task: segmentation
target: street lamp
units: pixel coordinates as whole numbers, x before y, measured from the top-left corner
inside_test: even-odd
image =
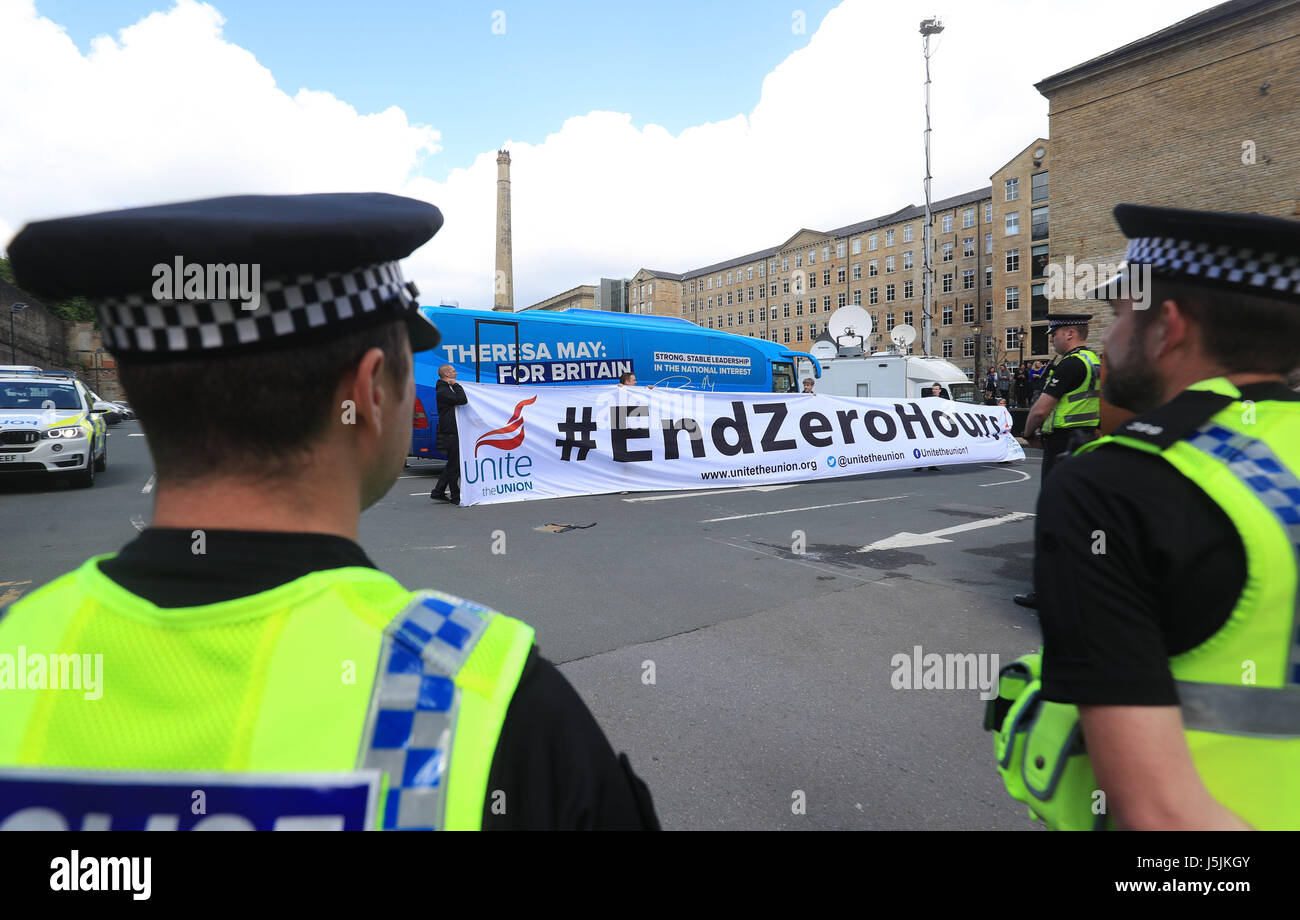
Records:
[[[28,309],[29,305],[25,303],[19,302],[11,304],[11,316],[10,314],[11,326],[11,364],[16,364],[16,344],[14,320],[14,314],[16,312]]]
[[[1024,357],[1023,359],[1024,342],[1026,331],[1025,327],[1023,325],[1018,328],[1019,362],[1019,366],[1023,366]]]
[[[975,343],[975,382],[978,393],[982,393],[983,389],[980,377],[980,353],[982,344],[981,337],[981,326],[977,321],[972,328],[974,335]]]

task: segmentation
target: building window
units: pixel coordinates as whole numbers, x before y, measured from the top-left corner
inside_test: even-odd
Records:
[[[1037,202],[1047,200],[1049,196],[1048,187],[1048,173],[1045,171],[1031,175],[1031,202]]]
[[[942,293],[951,293],[953,290],[953,281],[954,277],[952,273],[945,273],[942,277]]]
[[[861,238],[854,238],[852,241],[851,250],[853,255],[859,255],[861,252]]]
[[[765,271],[765,263],[758,263],[758,275],[760,279],[764,277]]]
[[[1006,290],[1006,310],[1010,311],[1019,309],[1019,295],[1018,286],[1009,286]]]
[[[748,312],[748,322],[752,324],[755,322],[755,312],[752,308]]]
[[[885,246],[893,246],[895,243],[895,231],[892,229],[888,229],[885,234]]]
[[[963,341],[963,357],[968,358],[974,357],[975,352],[974,337],[966,337]]]
[[[775,274],[777,271],[777,260],[774,258],[770,259],[768,264],[769,268],[769,274]]]
[[[790,318],[791,312],[791,307],[789,303],[785,303],[783,306],[783,318]]]
[[[784,272],[789,271],[789,257],[782,257],[781,264],[781,271]]]
[[[912,310],[905,310],[903,315],[904,317],[903,321],[905,324],[912,325],[914,320],[914,314]]]
[[[953,357],[953,340],[949,339],[945,339],[941,341],[942,349],[942,358],[949,359]]]
[[[909,279],[904,282],[903,294],[904,298],[911,298],[914,293],[914,282]]]
[[[985,243],[984,250],[986,254],[991,254],[993,251],[993,235],[991,232],[985,234]]]
[[[777,296],[777,282],[771,282],[769,288],[769,296],[773,297]]]
[[[1011,201],[1018,200],[1019,196],[1018,181],[1018,177],[1005,180],[1005,201],[1009,202]]]
[[[707,305],[710,310],[713,308],[713,297],[711,296],[707,298]]]
[[[869,305],[876,305],[878,302],[878,287],[873,287],[869,289]]]
[[[968,237],[963,239],[963,257],[966,258],[973,257],[975,253],[974,237]]]
[[[985,266],[985,279],[984,283],[986,287],[992,286],[993,282],[993,266]]]
[[[822,252],[822,258],[823,262],[830,261],[830,249],[829,245],[823,247]]]
[[[860,306],[862,302],[862,294],[861,289],[855,289],[853,292],[853,301],[852,301],[855,306]]]
[[[966,303],[962,305],[963,313],[963,323],[968,324],[974,323],[976,316],[974,303]]]
[[[707,319],[707,328],[712,329],[714,328],[713,316],[709,316]]]
[[[837,294],[837,307],[842,307],[846,305],[846,294],[842,291]],[[829,309],[829,304],[827,304],[825,308]]]
[[[730,307],[733,303],[733,292],[728,291],[726,295],[726,305]]]
[[[879,317],[878,313],[870,313],[872,328],[877,330],[880,328]]]
[[[808,273],[807,280],[809,289],[815,289],[817,286],[817,273],[815,271]]]
[[[951,325],[953,321],[953,315],[954,309],[952,305],[943,305],[941,314],[942,320],[941,325]]]
[[[1009,236],[1018,234],[1019,230],[1019,221],[1018,212],[1010,212],[1005,215],[1005,235]]]
[[[974,226],[975,222],[975,208],[968,208],[963,210],[963,228],[969,228]]]
[[[766,313],[766,307],[759,308],[759,322],[765,322],[767,318]]]
[[[879,274],[878,267],[878,260],[873,259],[869,261],[868,270],[869,276],[874,277]]]
[[[781,283],[782,287],[782,293],[786,294],[790,293],[790,279],[786,278],[783,278]]]
[[[1035,240],[1046,239],[1049,235],[1049,206],[1044,206],[1035,208],[1031,211],[1031,239]]]
[[[887,273],[891,273],[895,271],[895,257],[892,255],[887,255],[885,262],[885,270]]]
[[[994,336],[991,334],[985,338],[985,355],[992,357],[994,350]]]
[[[853,263],[852,268],[852,279],[855,281],[860,281],[862,276],[861,271],[861,263]]]
[[[1019,249],[1011,249],[1006,252],[1005,256],[1006,272],[1019,272]]]
[[[963,289],[966,290],[972,290],[975,286],[975,273],[973,269],[968,269],[962,271]]]
[[[895,299],[895,285],[892,283],[886,285],[885,294],[886,302],[893,302]]]
[[[753,280],[754,274],[754,270],[752,266],[748,266],[746,270],[746,280]]]
[[[726,313],[727,327],[732,327],[733,323],[734,315],[730,313]]]
[[[942,217],[942,232],[947,233],[952,232],[953,226],[953,214],[944,214]]]
[[[886,315],[886,327],[885,331],[888,332],[892,331],[895,327],[895,312],[888,312]]]
[[[993,302],[991,298],[986,300],[985,305],[985,322],[993,322]]]
[[[902,241],[905,243],[912,242],[914,238],[913,225],[906,225],[903,229]]]
[[[802,326],[797,326],[795,330],[797,342],[803,342],[804,338]]]
[[[808,254],[808,265],[811,266],[816,264],[816,250],[810,250]]]
[[[843,284],[846,280],[846,271],[844,267],[840,266],[837,270],[837,283]]]
[[[1047,318],[1048,310],[1048,300],[1045,294],[1045,283],[1040,282],[1031,286],[1031,321],[1043,320]]]
[[[1031,252],[1031,276],[1035,278],[1043,277],[1046,273],[1049,259],[1048,244],[1039,244],[1033,246]]]
[[[754,287],[748,287],[747,296],[748,301],[752,302],[755,298],[755,292]]]
[[[802,316],[804,311],[804,304],[802,299],[795,301],[795,316]]]
[[[803,258],[802,254],[796,254],[795,259],[795,267],[798,268],[802,267],[803,262]]]
[[[830,295],[823,295],[823,312],[830,312],[831,308],[831,299]],[[840,304],[842,307],[844,294],[842,292],[838,296],[842,299]]]
[[[871,234],[868,238],[868,251],[876,251],[878,248],[878,234]]]
[[[954,244],[951,242],[946,242],[942,244],[942,262],[951,262],[953,259]]]
[[[984,204],[984,223],[992,223],[992,207],[991,202]]]
[[[838,241],[836,245],[836,257],[841,259],[845,257],[845,243],[842,241]]]
[[[727,271],[726,279],[726,283],[729,285],[733,283],[732,273]]]
[[[1019,349],[1019,328],[1008,328],[1006,331],[1006,347],[1008,350]]]
[[[903,268],[906,270],[914,268],[913,254],[913,250],[908,250],[903,253]]]
[[[782,331],[784,343],[790,343],[790,332],[789,328],[784,328]]]
[[[823,286],[828,286],[831,284],[830,277],[830,269],[824,269],[822,275],[822,280]],[[839,281],[844,281],[842,274],[844,269],[840,269],[840,276]]]

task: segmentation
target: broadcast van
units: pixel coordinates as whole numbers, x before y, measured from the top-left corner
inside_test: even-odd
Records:
[[[441,306],[420,308],[438,327],[443,338],[438,348],[415,355],[416,398],[410,456],[444,459],[433,443],[437,424],[435,390],[440,365],[450,364],[457,369],[458,380],[509,386],[549,386],[615,384],[624,372],[635,373],[638,384],[693,390],[790,393],[799,391],[799,375],[818,377],[821,372],[817,359],[774,342],[708,329],[683,319],[576,309],[508,313]]]

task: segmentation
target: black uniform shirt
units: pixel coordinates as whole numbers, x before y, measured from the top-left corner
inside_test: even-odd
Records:
[[[1049,372],[1051,377],[1041,391],[1045,394],[1059,400],[1082,384],[1087,379],[1088,367],[1083,357],[1077,356],[1077,348],[1060,359]]]
[[[1045,484],[1037,508],[1034,573],[1044,642],[1043,685],[1046,699],[1082,704],[1178,705],[1178,699],[1167,659],[1202,643],[1225,624],[1241,593],[1246,577],[1245,549],[1233,523],[1207,494],[1162,458],[1119,445],[1104,445],[1095,451],[1063,460]],[[1192,407],[1184,396],[1142,417],[1170,430],[1179,425],[1187,435],[1218,410]],[[1264,383],[1240,387],[1245,400],[1300,400],[1299,396],[1280,384]]]
[[[553,664],[539,656],[533,646],[507,712],[492,765],[483,821],[484,829],[659,829],[648,787],[633,772],[625,754],[616,757],[608,741],[577,693]],[[163,608],[218,603],[265,591],[312,572],[348,566],[376,567],[359,545],[345,538],[323,534],[206,530],[206,554],[192,553],[190,530],[156,528],[145,530],[116,556],[99,564],[102,572],[125,589]],[[492,790],[505,792],[505,814],[491,814]]]

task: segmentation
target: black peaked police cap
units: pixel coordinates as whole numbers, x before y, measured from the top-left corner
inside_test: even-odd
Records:
[[[1300,221],[1250,213],[1218,212],[1120,203],[1112,212],[1118,225],[1130,242],[1118,274],[1099,285],[1088,295],[1098,299],[1117,299],[1125,293],[1119,282],[1137,266],[1149,266],[1152,274],[1212,289],[1245,293],[1300,304]]]
[[[7,248],[19,287],[50,300],[82,295],[92,301],[99,316],[105,347],[123,362],[203,359],[299,345],[330,338],[397,318],[406,320],[414,352],[435,348],[441,337],[433,323],[418,310],[415,285],[404,281],[398,262],[439,232],[444,219],[437,206],[379,192],[272,196],[232,196],[100,213],[29,223]]]

